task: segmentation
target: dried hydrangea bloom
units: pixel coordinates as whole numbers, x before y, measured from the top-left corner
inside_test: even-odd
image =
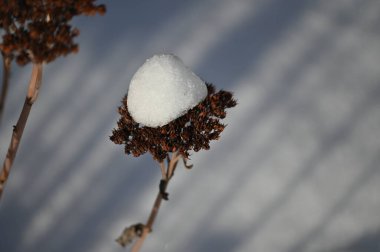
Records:
[[[236,106],[236,102],[233,98],[231,93],[223,90],[216,92],[212,84],[207,83],[207,95],[205,99],[186,113],[180,117],[163,126],[154,128],[141,125],[132,118],[128,110],[127,103],[127,95],[125,96],[119,109],[121,117],[118,122],[118,127],[114,129],[110,139],[117,144],[125,144],[125,154],[131,154],[137,157],[149,151],[157,161],[161,161],[168,157],[169,152],[178,152],[187,159],[191,150],[196,152],[202,149],[209,149],[209,141],[218,139],[220,134],[226,126],[219,121],[226,117],[226,109]]]
[[[78,51],[78,46],[73,40],[79,33],[78,29],[74,28],[68,23],[74,16],[83,15],[95,15],[96,13],[105,14],[105,6],[94,4],[95,0],[22,0],[0,0],[0,29],[4,30],[0,47],[2,54],[8,57],[16,58],[16,62],[20,65],[24,65],[30,62],[40,63],[45,62],[50,62],[60,56],[64,56],[70,53]]]

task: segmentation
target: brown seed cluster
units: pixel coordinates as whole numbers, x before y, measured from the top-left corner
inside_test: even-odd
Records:
[[[157,161],[161,161],[168,157],[168,153],[177,151],[187,159],[189,155],[189,151],[193,150],[196,152],[202,149],[210,149],[209,141],[218,139],[220,134],[225,127],[219,120],[225,118],[226,114],[226,109],[233,107],[238,103],[233,99],[232,93],[222,90],[216,93],[213,85],[207,82],[208,95],[203,101],[182,116],[161,127],[154,128],[144,126],[134,121],[128,111],[127,104],[127,96],[125,96],[119,109],[121,117],[118,122],[118,128],[114,129],[110,138],[115,144],[125,144],[125,154],[131,154],[137,157],[149,151]]]
[[[1,45],[0,46],[1,53],[7,57],[16,58],[16,62],[20,65],[24,65],[32,61],[37,63],[50,62],[60,56],[64,56],[70,53],[78,51],[78,45],[72,40],[79,35],[79,30],[71,26],[69,22],[74,16],[83,15],[87,15],[104,14],[106,10],[104,5],[96,5],[94,0],[0,0],[0,33],[3,28]]]

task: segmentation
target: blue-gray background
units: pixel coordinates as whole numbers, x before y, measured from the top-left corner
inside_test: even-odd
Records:
[[[169,52],[177,55],[202,78],[234,93],[239,102],[238,106],[230,111],[225,121],[228,125],[220,140],[212,144],[211,150],[192,155],[193,170],[189,171],[180,166],[169,189],[170,200],[162,206],[153,232],[146,241],[142,251],[263,251],[267,252],[380,251],[380,0],[293,1],[275,0],[200,0],[196,1],[109,1],[107,14],[103,17],[77,18],[74,23],[81,29],[79,54],[60,59],[46,66],[40,96],[32,111],[16,161],[0,206],[0,252],[100,251],[126,251],[113,242],[125,226],[146,220],[158,188],[160,170],[148,154],[138,159],[123,155],[123,146],[115,146],[108,138],[118,118],[117,109],[133,74],[145,59],[156,53]],[[4,119],[0,128],[1,154],[3,158],[26,92],[31,66],[21,69],[14,67]]]

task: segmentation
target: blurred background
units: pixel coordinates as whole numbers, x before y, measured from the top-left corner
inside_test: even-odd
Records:
[[[170,200],[162,205],[153,232],[146,241],[142,251],[257,251],[272,252],[295,251],[325,252],[380,251],[380,0],[293,1],[271,0],[225,0],[161,1],[106,1],[107,12],[105,16],[76,18],[73,23],[82,31],[79,37],[80,53],[56,60],[45,67],[41,93],[32,110],[18,155],[0,205],[0,252],[79,251],[127,251],[114,242],[125,226],[146,221],[158,189],[160,170],[149,154],[138,158],[124,155],[123,146],[116,146],[108,139],[119,117],[117,109],[133,74],[146,59],[157,53],[175,53],[200,77],[216,86],[233,92],[239,104],[229,111],[225,121],[228,125],[218,142],[214,142],[209,150],[191,155],[192,171],[179,166],[169,189]],[[4,117],[0,130],[0,149],[2,160],[8,146],[12,130],[23,104],[31,69],[30,65],[21,69],[14,65]]]

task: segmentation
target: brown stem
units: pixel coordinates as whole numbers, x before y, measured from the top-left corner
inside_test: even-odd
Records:
[[[165,161],[161,161],[160,163],[160,167],[162,175],[162,180],[167,180],[166,168],[164,162]]]
[[[160,191],[157,195],[157,196],[152,209],[149,217],[145,226],[149,232],[153,229],[152,228],[153,225],[159,210],[163,198],[161,193]],[[167,186],[167,182],[165,188],[165,190]]]
[[[162,202],[163,196],[162,192],[160,191],[157,196],[155,200],[154,204],[142,234],[132,247],[131,252],[138,252],[140,249],[148,234],[152,231],[152,227],[156,218],[157,215]],[[168,159],[168,162],[166,176],[164,176],[165,173],[163,172],[163,178],[161,178],[167,182],[164,185],[164,191],[165,191],[168,185],[171,178],[173,177],[174,171],[178,162],[180,156],[181,155],[177,153],[173,153],[172,158],[172,160]],[[162,171],[162,167],[165,167],[163,160],[160,164],[161,169]]]
[[[41,82],[42,74],[42,64],[38,63],[35,63],[32,70],[31,79],[29,83],[28,92],[23,107],[16,125],[14,126],[11,140],[6,157],[4,161],[2,170],[0,176],[0,200],[7,180],[14,160],[19,146],[28,117],[33,104],[37,98]]]
[[[0,122],[1,122],[3,114],[5,102],[7,94],[9,83],[10,71],[11,63],[11,59],[10,57],[3,54],[3,73],[2,86],[0,98]]]
[[[178,161],[181,157],[181,155],[176,152],[177,153],[173,153],[172,158],[169,163],[168,165],[168,169],[167,176],[169,180],[170,180],[173,175],[174,175],[174,171],[177,165]]]

